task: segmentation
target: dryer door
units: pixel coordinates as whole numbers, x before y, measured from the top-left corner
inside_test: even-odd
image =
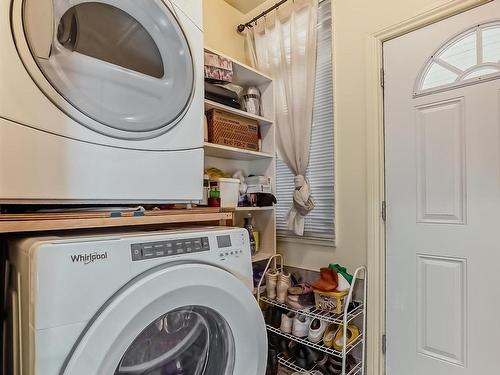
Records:
[[[70,117],[99,133],[118,138],[129,139],[144,139],[158,136],[176,125],[186,112],[192,100],[195,82],[194,64],[188,40],[177,17],[175,8],[169,0],[39,0],[23,0],[19,10],[22,21],[22,31],[15,32],[19,52],[31,76],[48,98]]]
[[[69,355],[60,373],[66,375],[113,374],[117,375],[134,374],[148,375],[167,374],[200,375],[264,375],[266,366],[267,341],[265,326],[260,309],[250,292],[237,278],[226,271],[205,264],[177,264],[152,270],[140,276],[121,289],[101,310],[87,326]]]

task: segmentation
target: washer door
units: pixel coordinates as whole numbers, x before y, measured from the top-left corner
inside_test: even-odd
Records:
[[[175,9],[169,1],[153,0],[18,0],[13,10],[15,19],[20,19],[22,24],[14,30],[18,50],[28,71],[36,83],[48,98],[70,117],[95,131],[112,137],[128,139],[143,139],[158,136],[176,125],[186,112],[192,100],[195,82],[193,59],[187,38],[175,14]]]
[[[121,289],[101,310],[88,325],[73,348],[60,373],[66,375],[114,374],[119,375],[131,374],[152,375],[168,374],[173,375],[264,375],[266,366],[267,341],[265,326],[260,309],[248,289],[233,275],[216,267],[200,264],[177,264],[153,270],[143,274]]]

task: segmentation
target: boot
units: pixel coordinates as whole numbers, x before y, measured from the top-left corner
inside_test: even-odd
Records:
[[[336,271],[329,268],[320,268],[320,279],[313,284],[312,287],[317,290],[325,292],[331,292],[335,291],[338,285],[338,276]]]
[[[266,279],[266,294],[269,299],[274,300],[276,297],[276,288],[279,274],[280,274],[278,270],[268,270],[265,275]]]
[[[278,279],[276,289],[276,295],[277,293],[276,301],[279,303],[285,303],[288,294],[288,290],[291,286],[291,275],[284,272],[278,276]]]

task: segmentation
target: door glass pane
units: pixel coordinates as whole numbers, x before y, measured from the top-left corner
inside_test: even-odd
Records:
[[[473,33],[464,37],[445,49],[439,56],[440,59],[451,65],[456,67],[461,70],[464,71],[468,69],[477,64],[477,46],[476,48],[477,35],[474,31]]]
[[[113,137],[138,139],[159,135],[176,125],[189,109],[195,88],[195,73],[192,53],[184,31],[172,10],[162,1],[111,0],[93,1],[71,0],[45,0],[42,7],[39,0],[24,0],[23,17],[24,29],[30,51],[45,79],[39,81],[38,74],[32,75],[49,99],[70,117],[97,132]],[[38,21],[37,14],[41,13],[40,9],[53,15],[55,30]],[[42,32],[49,33],[42,38],[35,37]],[[201,37],[200,33],[192,37]],[[28,63],[28,70],[33,67]]]
[[[162,58],[155,43],[149,34],[138,21],[125,12],[113,6],[102,3],[91,2],[79,4],[69,9],[60,20],[57,32],[57,39],[63,46],[71,51],[77,52],[158,78],[162,77],[164,73]]]
[[[486,62],[496,63],[500,62],[500,29],[499,25],[494,27],[483,30],[482,38],[483,44],[483,61]]]
[[[449,84],[455,82],[458,77],[456,73],[449,70],[436,63],[433,63],[428,72],[422,85],[422,89],[424,90]]]
[[[134,341],[124,355],[115,371],[115,375],[128,374],[155,375],[229,375],[233,373],[234,363],[234,340],[228,324],[220,314],[208,308],[199,306],[192,306],[178,309],[161,316],[144,329]]]

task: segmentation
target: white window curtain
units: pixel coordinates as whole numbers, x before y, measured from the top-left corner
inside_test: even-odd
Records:
[[[305,218],[315,207],[306,176],[309,160],[316,69],[318,0],[292,0],[283,5],[260,21],[252,28],[247,30],[247,44],[252,62],[258,69],[273,77],[275,81],[276,122],[277,130],[277,145],[280,158],[284,161],[294,176],[293,204],[287,215],[288,228],[301,237],[304,233]]]
[[[330,0],[324,0],[320,2],[318,11],[317,54],[316,79],[313,112],[313,124],[310,151],[310,161],[306,176],[310,184],[315,203],[315,209],[306,217],[304,237],[332,241],[335,237],[335,193],[334,160],[334,108],[333,85],[332,36],[332,13]],[[277,164],[276,182],[277,188],[276,194],[278,202],[277,209],[277,231],[280,236],[287,237],[291,235],[286,222],[286,216],[293,199],[293,175],[285,163],[278,159]]]

